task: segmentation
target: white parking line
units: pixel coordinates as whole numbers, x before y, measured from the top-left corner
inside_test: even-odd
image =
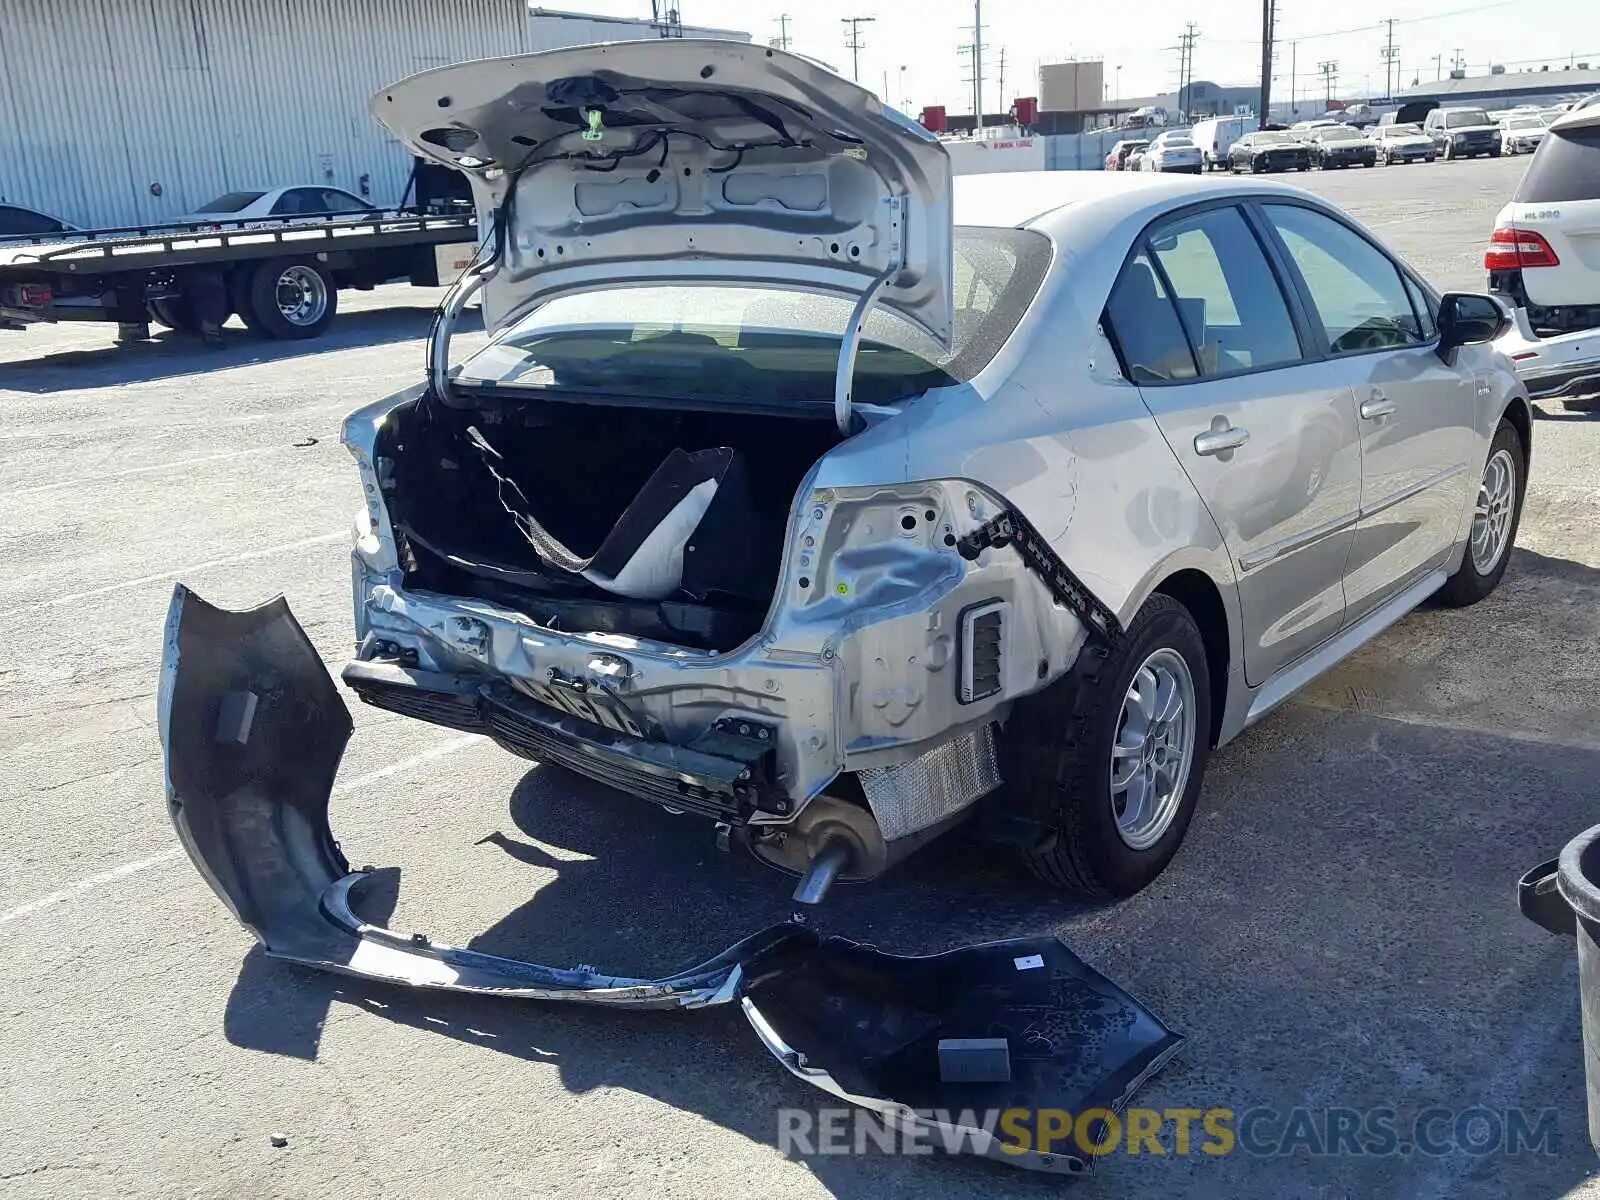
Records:
[[[13,489],[9,493],[12,497],[53,490],[101,483],[127,477],[181,469],[216,462],[282,452],[290,447],[280,445],[246,450],[240,450],[130,468],[99,475],[59,480]]]
[[[28,611],[58,606],[170,579],[222,566],[226,566],[271,556],[286,551],[332,542],[350,537],[349,531],[339,531],[245,552],[236,555],[190,564],[182,567],[75,593],[64,594],[50,599],[17,606],[13,611]]]
[[[174,845],[163,851],[146,858],[132,861],[76,881],[58,890],[12,909],[0,916],[0,927],[58,906],[69,900],[110,883],[180,857],[183,852],[181,845]],[[337,796],[357,790],[377,781],[405,772],[485,740],[478,735],[468,734],[453,738],[412,756],[338,784],[331,791],[330,796]]]

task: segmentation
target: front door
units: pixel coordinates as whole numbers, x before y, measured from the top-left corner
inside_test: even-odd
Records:
[[[1358,620],[1437,566],[1456,541],[1469,492],[1476,484],[1481,438],[1475,427],[1478,379],[1465,366],[1444,362],[1437,353],[1431,301],[1403,268],[1359,232],[1319,210],[1292,204],[1264,204],[1263,211],[1299,275],[1333,364],[1341,364],[1355,393],[1362,452],[1361,514],[1344,579],[1349,621]]]
[[[1153,227],[1123,270],[1106,313],[1132,379],[1221,531],[1237,573],[1245,635],[1243,654],[1247,679],[1254,686],[1335,634],[1344,622],[1343,572],[1358,514],[1361,476],[1358,428],[1350,388],[1338,364],[1307,362],[1282,289],[1255,234],[1238,207],[1223,205],[1176,217]]]

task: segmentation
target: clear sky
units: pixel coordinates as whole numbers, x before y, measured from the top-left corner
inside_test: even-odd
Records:
[[[1600,70],[1600,0],[1393,0],[1393,4],[1279,2],[1274,97],[1287,99],[1292,65],[1297,97],[1322,96],[1319,62],[1337,61],[1337,96],[1383,91],[1385,18],[1395,18],[1394,34],[1403,85],[1447,71],[1458,49],[1470,74],[1486,73],[1492,61],[1513,70],[1586,60]],[[1090,0],[1089,4],[1041,0],[983,0],[985,109],[1000,112],[1016,96],[1035,95],[1037,64],[1079,56],[1103,58],[1108,91],[1130,97],[1170,90],[1176,82],[1179,36],[1189,20],[1198,27],[1193,76],[1223,84],[1253,84],[1259,79],[1260,0],[1216,0],[1208,4],[1170,0]],[[793,49],[827,61],[848,76],[852,63],[842,16],[872,16],[875,22],[861,26],[860,79],[881,94],[887,73],[887,99],[914,112],[925,104],[944,103],[954,112],[971,112],[970,60],[957,47],[970,41],[974,12],[968,0],[679,0],[684,22],[749,30],[759,42],[778,35],[780,15],[786,13]],[[648,18],[649,0],[540,0],[549,7]],[[1004,104],[1000,104],[1000,51],[1005,50]]]

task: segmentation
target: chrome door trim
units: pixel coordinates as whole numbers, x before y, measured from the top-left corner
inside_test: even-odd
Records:
[[[1409,499],[1430,488],[1446,482],[1467,470],[1466,463],[1445,468],[1426,478],[1361,509],[1358,518],[1365,520]]]
[[[1324,538],[1341,532],[1357,524],[1363,514],[1358,510],[1354,510],[1251,553],[1239,558],[1240,571],[1249,572],[1296,551]]]

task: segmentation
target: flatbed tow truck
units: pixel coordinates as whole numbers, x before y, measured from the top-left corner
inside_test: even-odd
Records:
[[[338,291],[405,279],[418,286],[447,286],[468,265],[479,237],[473,210],[457,206],[432,211],[406,208],[306,219],[199,223],[99,229],[0,240],[0,330],[19,330],[38,322],[93,321],[117,323],[122,343],[148,338],[151,320],[221,343],[221,324],[236,313],[254,333],[273,339],[308,339],[321,335],[336,314]]]

